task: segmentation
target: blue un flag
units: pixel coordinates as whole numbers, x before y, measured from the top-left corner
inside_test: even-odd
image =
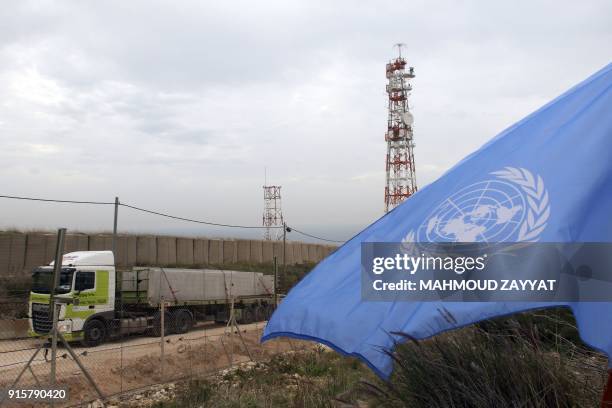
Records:
[[[422,242],[573,243],[593,242],[612,243],[612,63],[578,85],[501,133],[478,150],[461,161],[445,174],[354,237],[324,260],[297,285],[293,288],[273,315],[265,329],[263,341],[279,336],[287,336],[321,342],[342,353],[362,358],[380,377],[387,378],[392,371],[392,361],[382,350],[391,348],[400,338],[389,333],[403,332],[420,339],[485,319],[535,308],[558,306],[569,306],[576,317],[582,339],[588,344],[610,355],[612,350],[612,302],[451,302],[371,301],[362,297],[361,262],[362,243],[389,242],[418,243]]]

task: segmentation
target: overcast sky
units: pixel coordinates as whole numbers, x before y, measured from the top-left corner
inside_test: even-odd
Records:
[[[264,170],[267,166],[268,182],[282,185],[284,215],[289,224],[312,233],[344,240],[382,215],[383,203],[386,112],[385,63],[396,54],[393,43],[406,43],[405,55],[416,72],[411,100],[414,115],[416,173],[419,187],[431,182],[456,162],[508,126],[610,62],[612,38],[612,2],[608,1],[311,1],[144,1],[22,1],[0,8],[0,194],[83,200],[111,201],[118,195],[122,202],[183,216],[220,222],[259,225],[263,209]],[[26,229],[67,227],[75,231],[111,230],[112,207],[79,207],[1,200],[0,226]],[[167,221],[121,208],[119,230],[258,237],[259,231],[220,230]]]

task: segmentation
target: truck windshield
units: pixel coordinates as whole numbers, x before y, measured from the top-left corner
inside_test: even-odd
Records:
[[[38,268],[33,270],[32,275],[32,292],[36,293],[47,294],[51,293],[51,288],[53,276],[53,268]],[[62,268],[61,272],[59,285],[56,289],[56,294],[64,294],[70,292],[72,287],[72,279],[75,268]]]

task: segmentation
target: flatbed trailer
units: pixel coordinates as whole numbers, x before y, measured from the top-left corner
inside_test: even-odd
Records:
[[[161,335],[161,310],[164,309],[164,329],[166,334],[187,332],[199,321],[227,322],[232,311],[237,323],[249,323],[268,319],[275,307],[274,283],[272,276],[257,272],[246,272],[205,269],[187,269],[152,267],[136,267],[130,270],[119,271],[115,269],[112,251],[83,251],[66,254],[63,258],[60,282],[55,294],[68,299],[60,305],[58,328],[68,340],[79,340],[89,346],[95,346],[110,338],[132,334]],[[52,275],[52,266],[43,266],[33,270],[33,285],[29,301],[30,334],[34,336],[48,335],[51,327],[49,312],[50,279]]]

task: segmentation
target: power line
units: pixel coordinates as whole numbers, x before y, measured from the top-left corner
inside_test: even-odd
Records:
[[[139,211],[156,215],[164,217],[183,221],[215,226],[234,228],[253,229],[261,229],[267,227],[261,226],[253,226],[237,225],[218,223],[207,221],[198,220],[176,216],[142,208],[123,203],[120,203],[119,205]],[[281,227],[273,227],[276,228],[283,228]]]
[[[250,226],[219,223],[182,217],[143,208],[124,203],[119,203],[119,205],[134,210],[168,218],[182,221],[221,227],[249,229],[257,229],[268,228],[264,226]],[[0,198],[31,201],[46,202],[72,204],[107,205],[115,205],[115,202],[89,201],[69,200],[49,199],[45,198],[27,197],[20,196],[0,195]],[[323,241],[337,243],[343,243],[344,241],[329,239],[307,233],[290,227],[292,231],[311,238]],[[273,228],[283,228],[282,226],[270,227]]]
[[[0,198],[4,198],[20,200],[34,201],[49,202],[61,203],[80,204],[104,205],[114,205],[114,202],[108,202],[88,201],[66,200],[49,199],[41,198],[26,197],[16,196],[0,195]]]
[[[292,227],[290,227],[292,231],[296,232],[302,235],[316,239],[323,241],[338,243],[343,243],[346,241],[335,240],[324,238],[306,233],[298,230]]]

